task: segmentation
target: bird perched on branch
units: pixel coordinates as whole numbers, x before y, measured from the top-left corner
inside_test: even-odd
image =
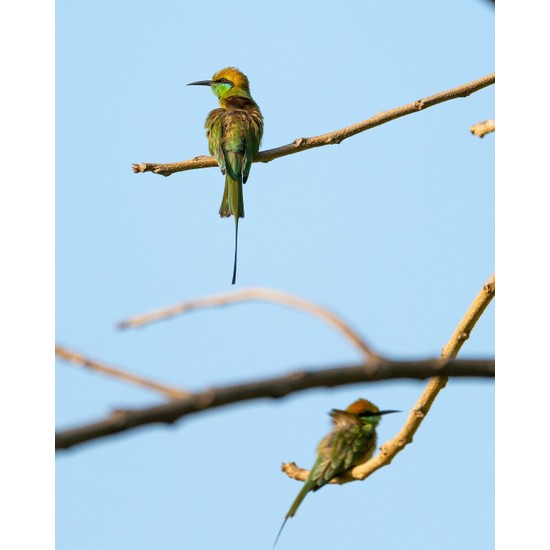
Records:
[[[258,153],[263,132],[263,119],[260,109],[251,96],[248,78],[235,67],[227,67],[214,74],[211,80],[197,81],[187,85],[208,85],[219,100],[220,107],[210,112],[205,123],[209,152],[216,160],[225,178],[225,188],[219,213],[221,217],[235,216],[235,240],[232,284],[236,283],[238,230],[239,218],[244,218],[243,184],[247,181],[253,159]]]
[[[303,486],[286,515],[273,546],[275,546],[287,520],[294,515],[305,497],[310,491],[316,491],[333,479],[346,473],[356,466],[365,462],[371,458],[376,448],[377,435],[376,428],[380,421],[382,415],[399,412],[395,410],[388,410],[380,411],[376,406],[366,399],[359,399],[343,410],[333,409],[330,414],[333,424],[332,430],[326,435],[318,445],[316,459]]]

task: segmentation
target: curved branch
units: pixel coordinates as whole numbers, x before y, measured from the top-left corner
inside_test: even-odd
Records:
[[[56,449],[65,449],[84,442],[115,434],[142,426],[157,423],[171,424],[185,416],[244,401],[266,398],[280,398],[295,392],[318,387],[333,387],[359,383],[395,379],[422,379],[439,374],[447,376],[476,377],[494,377],[494,360],[446,360],[436,359],[409,361],[394,361],[375,359],[368,363],[320,370],[297,371],[284,376],[229,386],[214,387],[170,402],[146,408],[114,411],[107,419],[73,429],[63,431],[56,433]]]
[[[162,393],[172,399],[186,397],[190,392],[164,385],[131,373],[126,372],[121,369],[106,365],[97,361],[89,359],[80,354],[56,344],[55,351],[57,357],[68,362],[129,382]]]
[[[334,479],[331,483],[345,483],[356,480],[363,480],[377,470],[391,463],[394,457],[408,444],[412,442],[414,435],[430,409],[437,395],[445,386],[448,380],[448,375],[440,374],[431,379],[428,383],[424,391],[412,409],[403,427],[392,439],[382,445],[380,453],[365,463],[356,467],[346,476]],[[495,275],[493,274],[481,290],[453,333],[449,341],[442,350],[442,358],[448,360],[454,360],[465,341],[469,338],[471,331],[495,295]],[[298,467],[293,463],[284,463],[281,468],[288,476],[304,482],[310,471]]]
[[[270,301],[303,311],[319,318],[340,332],[359,349],[365,359],[380,358],[358,333],[353,330],[349,325],[335,314],[320,305],[279,290],[260,288],[251,288],[243,290],[188,301],[172,306],[141,315],[122,321],[117,325],[119,329],[136,328],[159,321],[197,309],[209,307],[216,307],[244,301],[259,300]]]
[[[495,83],[495,72],[484,77],[462,85],[433,95],[390,110],[381,112],[370,118],[338,130],[317,136],[306,138],[298,138],[289,144],[258,153],[253,162],[261,162],[266,163],[278,158],[310,149],[327,145],[340,144],[343,140],[370,129],[407,115],[418,112],[438,104],[454,99],[467,96]],[[199,156],[186,161],[171,163],[150,163],[132,164],[133,173],[151,172],[165,176],[178,172],[217,166],[215,159],[208,156]]]

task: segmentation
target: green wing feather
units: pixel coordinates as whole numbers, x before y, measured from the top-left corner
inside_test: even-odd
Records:
[[[215,158],[223,174],[225,174],[225,159],[223,155],[222,145],[223,127],[223,116],[225,111],[222,109],[215,109],[207,117],[205,125],[208,142],[209,153]]]
[[[261,116],[257,119],[241,109],[236,110],[216,109],[209,114],[205,126],[207,131],[208,143],[210,153],[216,160],[222,172],[226,176],[223,195],[219,213],[221,217],[235,216],[235,245],[234,264],[232,284],[235,284],[236,277],[238,234],[238,221],[245,216],[243,190],[243,184],[247,180],[253,159],[258,152],[263,128],[261,124]]]
[[[245,145],[244,165],[243,172],[243,184],[247,181],[252,163],[259,150],[260,142],[263,129],[260,125],[260,122],[256,119],[250,117],[246,128]]]

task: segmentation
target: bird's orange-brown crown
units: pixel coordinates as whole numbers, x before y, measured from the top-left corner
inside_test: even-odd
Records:
[[[361,398],[356,401],[348,406],[346,410],[348,412],[357,415],[367,412],[377,413],[380,410],[376,406],[369,401]]]
[[[212,81],[216,81],[225,78],[231,82],[235,88],[246,89],[244,90],[249,91],[249,82],[247,76],[240,71],[234,67],[228,67],[219,71],[212,76]]]

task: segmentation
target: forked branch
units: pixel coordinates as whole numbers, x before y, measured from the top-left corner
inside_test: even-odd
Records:
[[[364,479],[380,468],[389,464],[398,453],[408,444],[412,442],[414,435],[425,417],[428,413],[437,395],[445,386],[448,380],[448,375],[437,375],[429,381],[424,391],[410,412],[405,424],[397,434],[380,448],[380,453],[365,463],[354,468],[349,475],[334,479],[331,483],[345,483],[351,481]],[[442,359],[451,360],[455,358],[477,322],[495,295],[495,275],[493,274],[489,279],[475,299],[442,351]],[[290,477],[304,482],[310,471],[298,467],[293,463],[284,463],[281,469]]]
[[[340,483],[356,479],[363,479],[380,467],[387,464],[410,441],[438,392],[445,384],[449,376],[494,377],[494,360],[459,360],[455,358],[464,341],[468,338],[471,330],[495,294],[494,275],[486,285],[459,325],[443,352],[443,358],[414,361],[391,361],[372,354],[367,362],[357,365],[336,367],[322,370],[300,370],[284,376],[229,386],[216,387],[175,399],[168,403],[145,408],[114,411],[107,419],[56,433],[56,449],[66,449],[75,445],[150,424],[159,423],[171,424],[184,416],[244,401],[262,398],[279,398],[294,392],[317,387],[334,387],[364,382],[406,378],[411,379],[422,379],[433,377],[411,413],[404,427],[396,437],[383,446],[379,455],[369,462],[354,469],[348,479],[338,479]],[[305,479],[308,472],[297,467],[292,463],[282,466],[288,474],[297,479]],[[222,298],[218,297],[203,300],[201,306],[197,305],[199,301],[192,303],[192,307],[204,307],[204,300],[210,300],[209,305],[219,305],[231,295],[234,302],[236,292]],[[306,307],[298,301],[296,306],[307,310],[312,304],[305,302]],[[187,301],[185,308],[181,303],[178,311],[192,309]],[[156,312],[155,320],[167,316]],[[278,295],[275,301],[281,301]],[[238,299],[243,299],[242,292]]]

